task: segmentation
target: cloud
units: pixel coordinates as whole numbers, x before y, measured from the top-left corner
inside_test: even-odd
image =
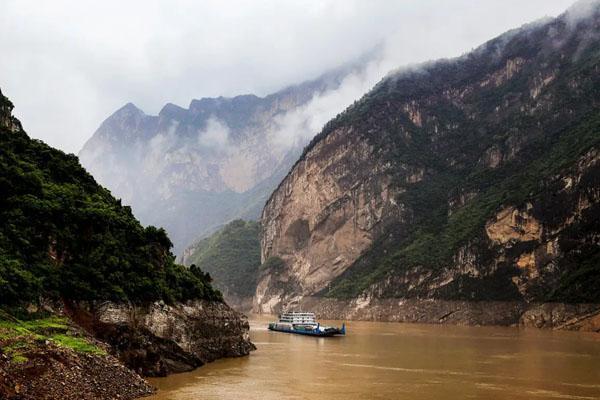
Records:
[[[192,98],[230,96],[246,93],[265,95],[290,84],[313,78],[325,71],[355,58],[383,40],[387,43],[385,60],[391,68],[435,58],[459,55],[501,32],[546,15],[556,15],[568,7],[572,0],[489,0],[484,2],[435,0],[373,1],[352,0],[294,1],[265,0],[249,2],[244,0],[180,1],[137,0],[125,2],[115,0],[102,1],[60,0],[49,2],[21,0],[3,0],[0,18],[0,86],[16,105],[15,112],[31,135],[70,152],[77,152],[104,119],[123,104],[132,101],[150,114],[156,114],[167,101],[186,106]],[[315,115],[307,122],[311,133],[332,110],[359,97],[362,83],[348,81],[347,91],[314,100],[310,110]]]
[[[358,99],[375,85],[392,67],[393,63],[381,57],[377,57],[369,62],[364,69],[346,76],[338,88],[317,94],[306,104],[275,118],[275,124],[277,128],[268,133],[272,144],[285,151],[294,146],[303,146],[315,135],[321,130],[325,123],[349,106],[353,101]]]
[[[219,120],[213,117],[208,119],[205,129],[199,132],[198,137],[198,144],[205,148],[217,150],[221,150],[226,149],[229,145],[229,127]]]
[[[590,15],[594,12],[598,12],[600,9],[600,0],[579,0],[570,7],[569,8],[566,13],[568,23],[573,27],[582,19]]]

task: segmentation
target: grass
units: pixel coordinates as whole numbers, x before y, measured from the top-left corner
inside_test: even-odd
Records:
[[[2,319],[0,319],[0,343],[1,351],[10,357],[12,362],[18,364],[28,362],[27,353],[32,350],[37,344],[50,341],[61,347],[71,349],[79,353],[102,355],[107,354],[104,350],[89,341],[84,337],[78,336],[76,332],[70,331],[67,319],[62,317],[53,316],[28,320],[21,320],[13,318],[8,314],[2,313]]]
[[[60,346],[63,347],[70,348],[80,353],[84,353],[101,355],[105,355],[107,353],[97,346],[91,343],[84,338],[80,337],[72,336],[64,334],[53,335],[50,339]]]
[[[68,324],[66,319],[59,317],[53,316],[51,317],[32,320],[20,321],[20,325],[24,328],[28,330],[36,332],[52,330],[60,331],[64,331],[68,330]]]
[[[24,363],[28,361],[28,358],[20,354],[14,354],[11,359],[12,362],[16,364],[20,364]]]

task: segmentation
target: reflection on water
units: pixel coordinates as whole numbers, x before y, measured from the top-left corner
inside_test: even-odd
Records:
[[[600,399],[600,335],[592,334],[492,327],[468,327],[362,322],[347,322],[348,333],[346,337],[318,338],[267,331],[266,324],[275,317],[255,316],[250,318],[252,340],[259,349],[247,357],[217,361],[192,372],[150,380],[160,391],[149,400],[235,399],[239,398],[267,400],[274,399],[446,399]],[[341,325],[341,321],[325,321],[333,325]]]

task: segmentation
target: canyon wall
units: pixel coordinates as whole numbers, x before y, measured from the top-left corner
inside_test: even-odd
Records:
[[[429,63],[391,73],[364,97],[323,128],[271,196],[262,212],[261,258],[265,267],[261,271],[252,308],[258,312],[276,312],[310,305],[338,304],[337,311],[323,315],[352,315],[359,303],[363,318],[416,320],[403,315],[402,307],[379,306],[403,301],[498,302],[518,305],[518,312],[506,312],[506,323],[528,323],[528,315],[543,315],[544,304],[579,304],[566,318],[595,311],[599,302],[600,174],[599,152],[600,132],[600,10],[596,5],[585,17],[570,10],[553,20],[534,23],[506,33],[459,58]],[[445,313],[433,313],[425,319],[435,320]]]

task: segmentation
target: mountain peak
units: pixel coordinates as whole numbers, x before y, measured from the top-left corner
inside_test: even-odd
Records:
[[[159,111],[159,116],[164,117],[174,118],[175,117],[181,117],[187,113],[187,110],[173,103],[168,103]]]
[[[145,113],[134,104],[132,102],[128,102],[123,106],[113,113],[111,117],[113,116],[122,115],[132,115],[136,114],[145,115]]]

